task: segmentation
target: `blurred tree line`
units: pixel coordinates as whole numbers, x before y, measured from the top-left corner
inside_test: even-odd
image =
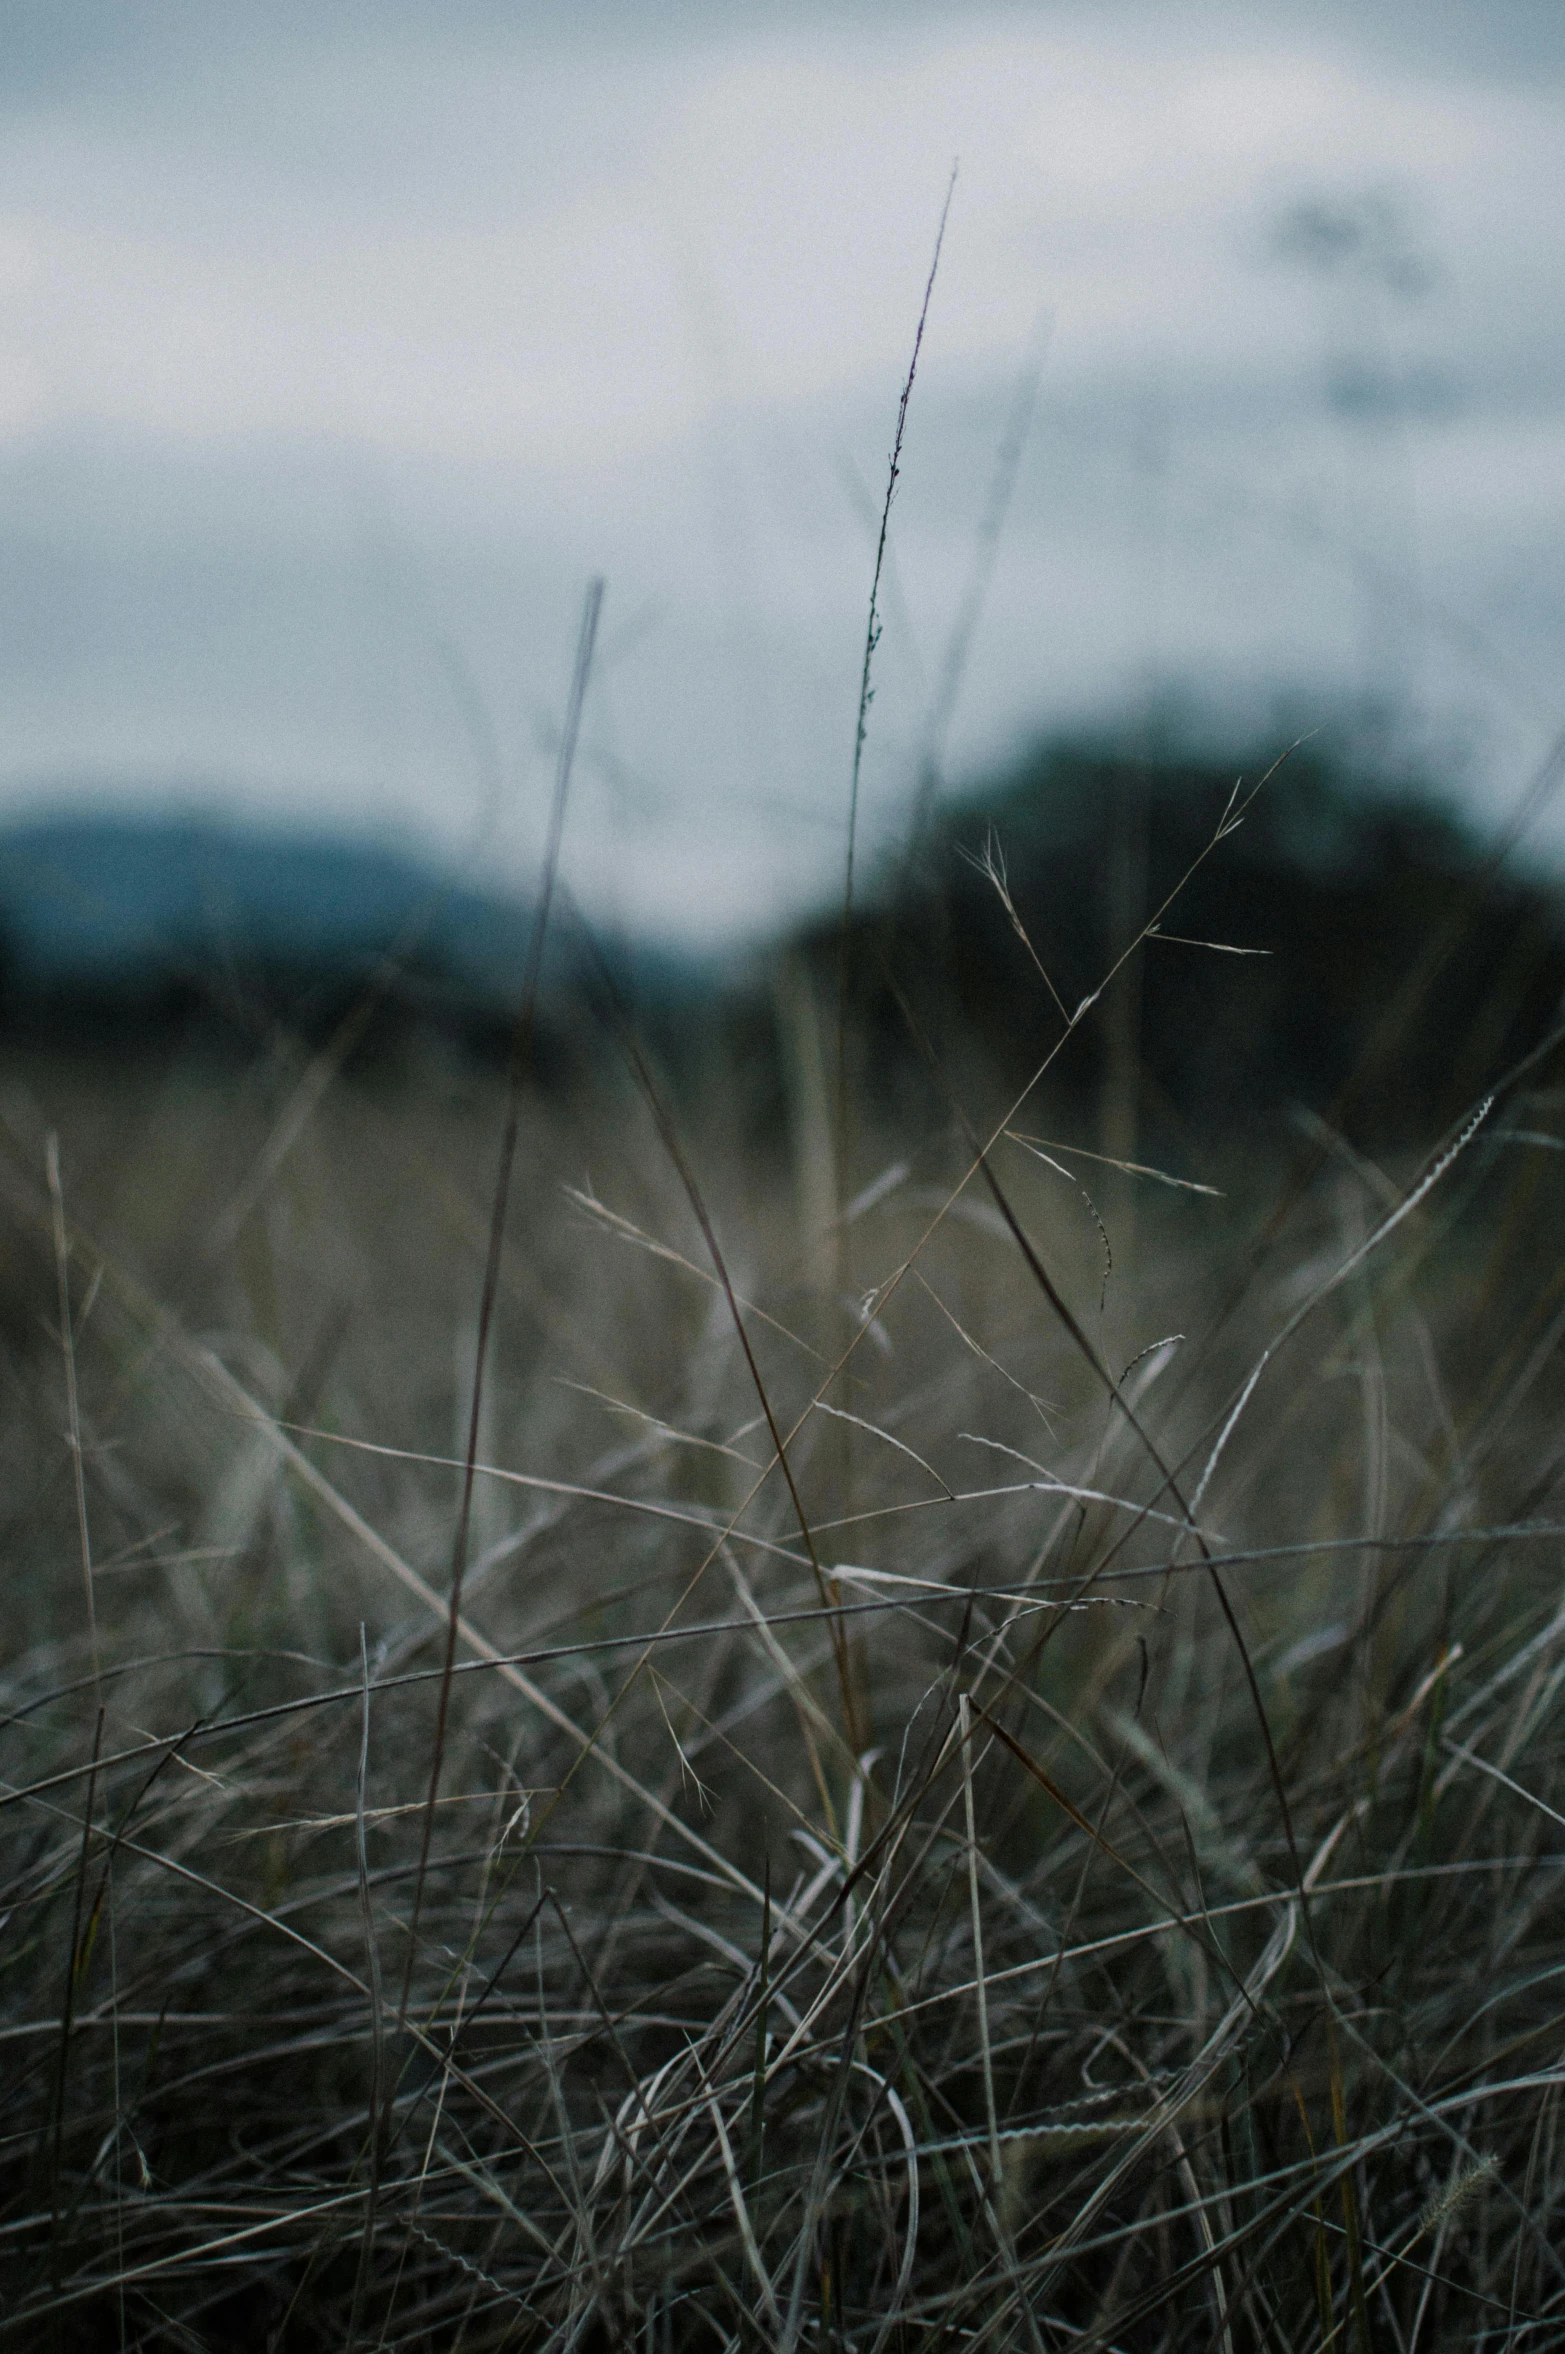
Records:
[[[937,808],[920,840],[889,861],[854,917],[846,964],[853,1015],[874,1041],[867,1068],[882,1087],[897,1086],[909,1063],[958,1056],[975,1041],[1002,1076],[1020,1086],[1118,964],[1051,1066],[1050,1084],[1096,1114],[1104,1150],[1128,1153],[1141,1126],[1244,1124],[1296,1104],[1339,1118],[1348,1134],[1375,1146],[1416,1141],[1437,1132],[1560,1018],[1565,991],[1565,894],[1552,876],[1508,863],[1427,792],[1363,777],[1308,744],[1275,765],[1177,753],[1151,759],[1099,744],[1048,742],[994,784]],[[824,1005],[841,986],[839,926],[823,917],[795,942]]]

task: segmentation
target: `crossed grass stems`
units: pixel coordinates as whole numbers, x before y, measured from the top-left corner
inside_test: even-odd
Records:
[[[832,1300],[751,1307],[658,1083],[634,1056],[632,1073],[709,1265],[578,1191],[577,1211],[629,1267],[715,1300],[753,1403],[693,1431],[647,1416],[592,1476],[568,1480],[486,1465],[477,1480],[533,1508],[471,1564],[467,1595],[523,1639],[491,1635],[418,1570],[343,1473],[443,1459],[333,1431],[260,1391],[68,1218],[57,1165],[7,1168],[11,1213],[50,1241],[63,1302],[71,1511],[89,1596],[116,1573],[91,1555],[92,1488],[111,1460],[82,1417],[166,1384],[254,1496],[233,1566],[265,1581],[280,1545],[393,1582],[417,1613],[334,1649],[356,1667],[326,1680],[242,1592],[194,1658],[136,1644],[167,1612],[147,1605],[15,1664],[8,1727],[34,1769],[10,1785],[7,2335],[112,2343],[297,2343],[1257,2345],[1548,2343],[1565,2297],[1556,2247],[1558,1864],[1551,1722],[1565,1668],[1550,1457],[1511,1463],[1517,1414],[1546,1375],[1558,1301],[1468,1401],[1440,1398],[1428,1318],[1508,1164],[1486,1105],[1356,1226],[1225,1384],[1222,1349],[1159,1344],[1119,1377],[1090,1330],[1092,1236],[1068,1275],[1046,1265],[1021,1195],[1036,1160],[997,1170],[1019,1103],[976,1141],[955,1113],[958,1168],[847,1326]],[[1316,1443],[1332,1363],[1247,1437],[1329,1299],[1347,1303],[1325,1357],[1368,1356],[1381,1415],[1374,1525],[1306,1538],[1253,1502],[1278,1460]],[[1008,1245],[1059,1336],[1044,1400],[949,1301],[965,1256],[934,1264],[976,1182],[990,1197],[974,1250]],[[901,1399],[860,1394],[854,1494],[814,1500],[811,1451],[846,1370],[897,1363],[899,1302],[935,1321],[955,1360]],[[1393,1513],[1385,1402],[1401,1347],[1416,1350],[1447,1425]],[[975,1383],[1010,1477],[967,1488],[934,1468]],[[1536,1153],[1503,1198],[1489,1275],[1535,1213]],[[442,1787],[429,1772],[432,1706],[455,1743]],[[1492,1091],[1506,1106],[1538,1077],[1543,1049]],[[455,1623],[451,1659],[428,1664],[430,1636]],[[703,1501],[668,1466],[712,1471]]]

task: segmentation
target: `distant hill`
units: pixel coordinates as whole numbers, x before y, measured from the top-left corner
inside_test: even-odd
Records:
[[[380,1030],[422,1021],[456,1034],[480,1052],[501,1045],[523,985],[532,915],[519,894],[480,890],[411,853],[346,835],[248,828],[200,812],[80,815],[64,811],[0,826],[0,1024],[10,1032],[128,1033],[164,1029],[173,1021],[241,1034],[273,1018],[311,1035],[332,1027],[369,990],[376,994]],[[640,954],[620,957],[622,982],[654,997],[682,985],[677,961]],[[557,1027],[577,963],[561,927],[546,959],[546,1002]]]

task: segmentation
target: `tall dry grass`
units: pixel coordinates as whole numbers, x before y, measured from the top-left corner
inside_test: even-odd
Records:
[[[1025,2349],[1546,2347],[1565,2335],[1562,1944],[1561,1095],[1544,1056],[1417,1165],[1374,1167],[1334,1136],[1134,1177],[1081,1158],[1060,1101],[999,1102],[976,1056],[905,1123],[877,1113],[860,1074],[845,1225],[835,1221],[833,1016],[800,980],[781,994],[790,1095],[777,1133],[746,1133],[720,1078],[684,1106],[622,1060],[522,1107],[451,1676],[442,1673],[500,1092],[454,1063],[333,1083],[285,1043],[247,1069],[26,1064],[13,1053],[0,1097],[8,1623],[3,1692],[3,2340],[68,2346]]]

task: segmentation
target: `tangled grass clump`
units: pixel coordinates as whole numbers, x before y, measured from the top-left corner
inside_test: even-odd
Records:
[[[18,1069],[5,1099],[7,1503],[13,1634],[4,1675],[4,2322],[12,2343],[186,2347],[1107,2348],[1545,2347],[1560,2337],[1564,1619],[1558,1345],[1565,1321],[1548,1045],[1415,1168],[1383,1170],[1322,1130],[1302,1171],[1223,1157],[1172,1189],[996,1119],[856,1125],[857,1192],[824,1228],[809,1153],[831,1120],[796,1074],[792,1154],[723,1132],[720,1090],[676,1118],[649,1069],[526,1100],[483,1394],[471,1394],[491,1090],[446,1068],[323,1089],[307,1055],[225,1075]]]

